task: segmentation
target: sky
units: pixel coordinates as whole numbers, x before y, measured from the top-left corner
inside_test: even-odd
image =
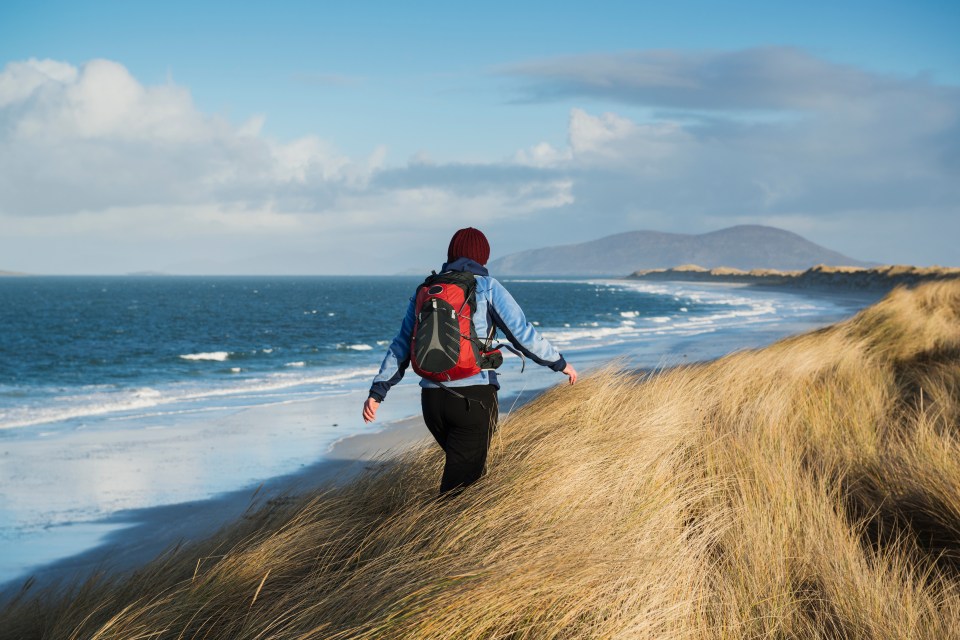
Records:
[[[0,269],[39,274],[386,274],[438,267],[454,230],[471,225],[486,232],[494,258],[526,249],[580,242],[634,229],[699,234],[739,224],[766,224],[789,230],[856,259],[886,263],[960,265],[960,2],[657,2],[399,3],[229,2],[5,2],[0,3]]]

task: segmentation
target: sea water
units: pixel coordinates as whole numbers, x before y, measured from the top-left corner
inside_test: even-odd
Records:
[[[385,419],[406,417],[419,411],[413,373],[387,397],[378,422],[368,426],[359,419],[360,406],[420,278],[402,277],[31,277],[0,279],[0,583],[21,576],[31,568],[83,550],[101,536],[110,518],[124,511],[200,499],[288,473],[322,458],[337,439],[378,429]],[[783,336],[842,319],[866,302],[730,286],[595,279],[501,278],[531,322],[582,371],[618,357],[622,366],[649,368],[716,357],[735,349],[763,345]],[[565,378],[509,356],[502,369],[503,396],[534,392]]]

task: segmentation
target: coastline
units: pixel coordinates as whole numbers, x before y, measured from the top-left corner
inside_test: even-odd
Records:
[[[361,472],[406,449],[432,442],[421,416],[409,416],[383,423],[380,431],[348,435],[332,443],[320,459],[293,472],[270,478],[255,486],[247,486],[200,500],[121,511],[99,521],[68,526],[93,527],[101,526],[110,529],[97,545],[78,554],[58,560],[32,570],[28,575],[0,584],[0,604],[14,596],[28,583],[31,590],[70,585],[99,573],[122,574],[135,570],[178,546],[205,539],[259,507],[300,494],[347,482]]]
[[[749,271],[725,267],[708,269],[695,265],[683,265],[674,268],[641,270],[625,277],[629,280],[660,282],[674,282],[740,284],[756,288],[808,291],[815,294],[827,293],[872,292],[881,295],[898,286],[915,286],[922,283],[955,279],[960,278],[960,268],[934,267],[917,267],[902,265],[889,265],[867,268],[818,265],[804,271],[782,271],[771,269],[756,269]]]
[[[199,542],[244,516],[249,511],[268,502],[348,481],[358,473],[405,448],[433,441],[419,416],[409,415],[418,401],[419,389],[413,384],[396,389],[389,409],[402,415],[382,423],[376,431],[365,431],[354,411],[339,411],[329,397],[313,398],[282,405],[246,408],[221,418],[218,426],[230,437],[255,431],[280,431],[291,440],[285,446],[309,451],[319,443],[314,428],[343,427],[343,437],[323,443],[311,462],[291,464],[292,472],[272,476],[260,483],[221,484],[222,489],[208,498],[142,508],[122,509],[101,518],[53,526],[54,535],[35,544],[52,546],[76,533],[94,542],[83,551],[63,553],[60,560],[37,562],[19,576],[0,585],[0,601],[16,594],[30,574],[37,580],[32,590],[58,584],[67,585],[100,572],[123,575],[182,543]],[[740,326],[673,338],[669,346],[654,336],[629,348],[630,355],[659,368],[700,360],[711,360],[735,350],[757,346],[836,321],[823,316],[791,317],[747,328]],[[519,363],[511,362],[504,377],[507,390],[501,393],[501,417],[559,382],[554,373],[534,367],[518,378]],[[624,355],[622,345],[612,344],[608,347],[570,352],[582,373]],[[871,303],[862,292],[847,291],[842,294],[843,317]],[[263,434],[250,434],[246,441],[231,443],[235,450],[276,446],[275,442]],[[360,391],[341,396],[337,403],[360,407]],[[776,288],[794,296],[826,297],[817,292]],[[206,446],[210,441],[189,441],[180,446]],[[196,473],[217,473],[217,467],[197,469]]]
[[[960,409],[956,366],[960,282],[899,289],[856,316],[761,347],[743,349],[694,367],[677,367],[640,377],[612,369],[595,371],[570,390],[557,388],[510,420],[484,480],[451,500],[435,500],[431,493],[442,455],[407,455],[331,490],[278,503],[227,526],[216,536],[167,555],[129,576],[103,576],[61,592],[31,592],[0,612],[9,637],[178,635],[184,637],[305,636],[369,637],[497,636],[534,627],[536,636],[618,636],[682,628],[699,637],[721,631],[744,638],[780,631],[791,637],[854,635],[881,627],[888,637],[954,637],[960,610],[954,556],[958,450],[950,428]],[[810,609],[812,597],[829,613]]]
[[[221,529],[233,525],[247,514],[273,502],[283,502],[306,493],[315,492],[347,483],[362,472],[371,470],[404,451],[420,446],[428,446],[434,442],[420,414],[383,422],[379,431],[349,434],[331,443],[320,459],[295,471],[269,478],[258,484],[246,486],[199,500],[120,511],[99,521],[69,525],[79,527],[104,527],[110,529],[95,546],[84,551],[35,568],[25,575],[0,584],[0,606],[28,588],[31,593],[45,589],[68,588],[98,574],[121,576],[132,572],[176,549],[204,541]],[[501,417],[540,396],[547,389],[538,389],[531,392],[509,392],[501,395]],[[325,402],[325,397],[302,404],[303,413],[316,413],[311,404]]]

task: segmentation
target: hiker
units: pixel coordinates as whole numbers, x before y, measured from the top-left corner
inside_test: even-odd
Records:
[[[428,277],[410,301],[399,332],[390,344],[379,372],[374,379],[363,408],[364,422],[372,422],[390,388],[399,382],[412,358],[415,371],[421,375],[421,404],[426,425],[446,455],[440,487],[441,494],[460,489],[478,480],[483,473],[490,441],[498,421],[497,375],[494,369],[502,362],[502,356],[493,343],[499,328],[513,347],[501,345],[537,363],[568,375],[570,385],[577,381],[577,372],[549,342],[527,321],[521,308],[502,284],[489,275],[485,266],[490,254],[489,242],[481,231],[471,227],[456,231],[449,244],[446,261],[439,274]],[[451,317],[447,351],[454,350],[453,359],[440,348],[429,351],[446,319]],[[427,362],[446,359],[456,363],[452,368],[440,373]],[[453,304],[434,302],[430,296],[443,297],[454,296]],[[441,326],[428,325],[431,310]],[[436,313],[437,306],[448,309],[446,316]],[[421,336],[420,345],[411,350],[417,336]],[[474,285],[475,307],[469,304]],[[430,309],[417,308],[418,299]],[[453,307],[461,309],[455,315]]]

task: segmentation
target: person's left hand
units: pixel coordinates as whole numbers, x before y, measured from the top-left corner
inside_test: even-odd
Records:
[[[362,415],[365,422],[366,423],[374,422],[380,403],[371,397],[368,397],[364,404]]]
[[[566,366],[562,372],[569,377],[569,384],[575,384],[578,376],[576,371],[574,367],[568,362]]]

